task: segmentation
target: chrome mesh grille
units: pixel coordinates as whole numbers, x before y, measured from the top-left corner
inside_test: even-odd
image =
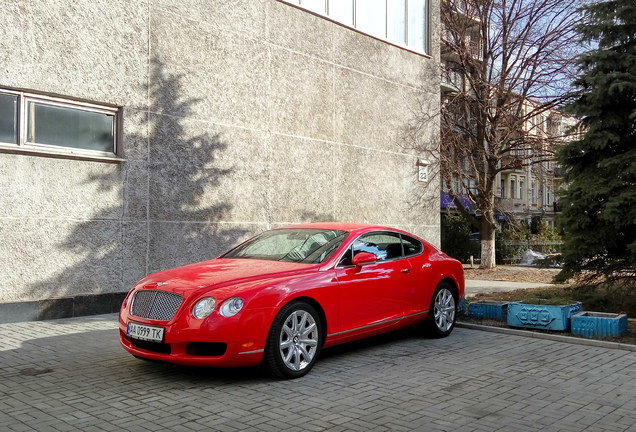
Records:
[[[131,307],[131,314],[137,317],[161,321],[169,321],[176,313],[183,300],[182,296],[169,292],[154,290],[142,290],[135,294]]]

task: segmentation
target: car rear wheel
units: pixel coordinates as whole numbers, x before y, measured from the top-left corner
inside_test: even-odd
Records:
[[[265,350],[264,365],[273,375],[282,378],[297,378],[303,376],[309,372],[313,366],[321,349],[322,341],[320,318],[314,307],[304,302],[293,302],[283,307],[276,317],[269,331]]]
[[[437,287],[432,298],[428,316],[425,322],[426,332],[435,337],[446,337],[451,333],[455,325],[457,310],[456,300],[451,287],[447,282],[442,282]]]

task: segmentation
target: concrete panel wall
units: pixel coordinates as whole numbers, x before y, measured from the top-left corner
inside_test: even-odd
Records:
[[[213,257],[239,241],[273,226],[303,221],[336,220],[385,224],[411,230],[437,244],[439,240],[439,182],[434,179],[427,183],[417,183],[416,153],[400,134],[422,105],[433,116],[439,109],[438,13],[435,1],[431,12],[434,37],[432,58],[424,57],[374,39],[275,0],[183,0],[53,0],[44,7],[36,0],[4,0],[0,5],[4,23],[0,28],[0,86],[113,104],[123,107],[123,163],[109,163],[0,152],[0,278],[0,303],[127,291],[132,283],[152,271]],[[426,141],[437,146],[438,126],[433,120]]]

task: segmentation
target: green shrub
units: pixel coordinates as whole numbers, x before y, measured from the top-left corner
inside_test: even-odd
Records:
[[[443,252],[452,257],[461,261],[467,261],[471,255],[475,255],[473,245],[475,242],[471,241],[471,228],[469,223],[460,215],[454,215],[451,214],[442,216],[441,231],[441,248]]]

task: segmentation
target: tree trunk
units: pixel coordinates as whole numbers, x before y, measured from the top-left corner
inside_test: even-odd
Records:
[[[480,268],[492,268],[496,267],[495,248],[495,237],[496,225],[489,215],[484,214],[481,223],[480,236],[481,234],[481,261]]]

